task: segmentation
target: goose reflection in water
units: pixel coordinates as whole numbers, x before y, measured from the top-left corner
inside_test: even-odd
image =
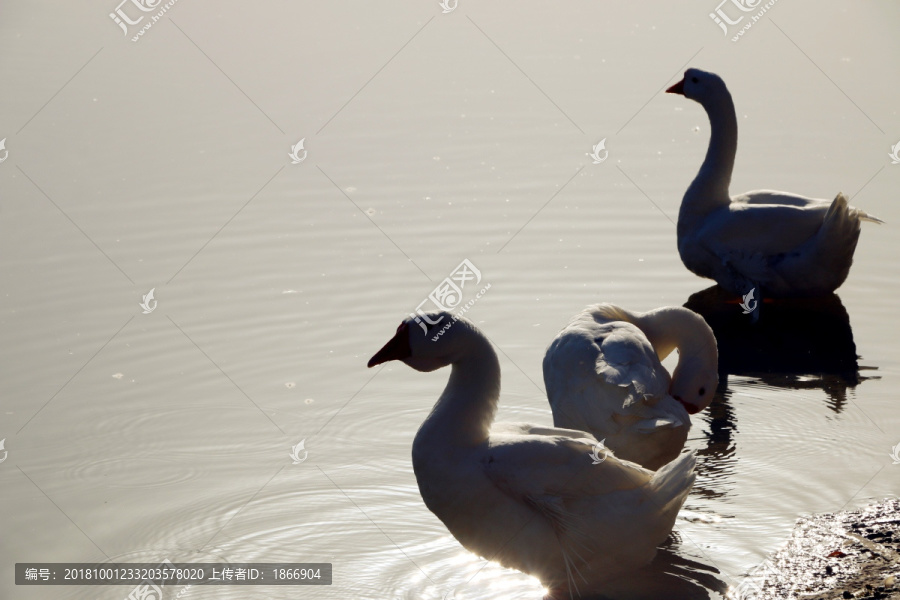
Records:
[[[658,550],[657,555],[652,563],[618,583],[611,583],[604,595],[580,597],[576,600],[682,600],[711,600],[715,598],[725,598],[729,588],[719,569],[712,565],[706,556],[686,556],[692,545],[685,546],[678,531],[673,531],[669,538]]]
[[[848,314],[839,297],[833,294],[819,298],[801,299],[779,299],[756,307],[761,313],[756,320],[742,310],[738,299],[718,286],[712,286],[690,296],[684,306],[703,316],[716,335],[719,354],[719,386],[714,400],[705,415],[709,428],[706,447],[698,450],[698,482],[693,493],[709,497],[720,497],[727,494],[721,484],[734,469],[735,447],[733,435],[737,428],[734,409],[729,400],[734,390],[728,386],[728,375],[751,377],[768,386],[798,390],[819,389],[825,392],[827,408],[839,414],[847,403],[847,388],[854,388],[867,378],[859,372],[873,367],[860,367]]]
[[[841,412],[846,404],[847,388],[854,388],[868,377],[862,377],[848,314],[839,297],[833,294],[819,298],[801,299],[781,299],[758,306],[761,314],[756,323],[741,310],[735,298],[716,285],[691,295],[684,306],[702,315],[715,332],[719,350],[720,388],[725,389],[728,375],[752,376],[771,386],[793,389],[822,389],[829,398],[828,405],[834,412]]]

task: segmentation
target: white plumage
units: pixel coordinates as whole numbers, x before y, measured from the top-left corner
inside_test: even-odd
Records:
[[[678,216],[678,250],[685,266],[699,276],[713,279],[726,290],[742,295],[757,287],[763,295],[778,297],[817,296],[831,293],[847,279],[860,233],[860,221],[882,222],[878,219],[849,205],[847,197],[840,193],[831,201],[811,198],[782,191],[760,190],[730,197],[729,189],[737,147],[737,122],[732,98],[725,84],[717,75],[696,69],[688,69],[682,81],[667,89],[701,103],[710,118],[711,134],[707,154],[698,174],[685,193]]]
[[[547,349],[543,364],[544,379],[556,426],[587,431],[605,442],[620,458],[638,463],[649,469],[656,469],[674,459],[682,450],[691,424],[689,413],[705,409],[712,400],[718,381],[716,341],[711,329],[699,315],[681,307],[668,307],[642,314],[624,310],[609,303],[589,307],[575,317],[556,337]],[[673,380],[660,362],[676,347],[681,354]]]
[[[604,584],[649,563],[669,533],[694,480],[695,456],[687,452],[655,473],[614,456],[587,432],[514,423],[493,424],[500,388],[499,359],[485,336],[471,322],[460,318],[435,342],[407,320],[399,326],[396,336],[369,361],[369,367],[395,358],[418,370],[427,372],[450,364],[453,368],[447,385],[413,442],[413,466],[424,502],[465,548],[483,557],[538,577],[550,590],[551,598],[566,598],[570,595],[602,592]],[[435,331],[454,317],[447,313],[430,314],[428,322],[438,322]],[[599,447],[604,458],[598,465],[593,457]]]

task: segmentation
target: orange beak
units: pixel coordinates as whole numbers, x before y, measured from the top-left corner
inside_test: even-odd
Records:
[[[404,321],[398,328],[395,334],[368,362],[367,366],[370,368],[388,361],[395,360],[401,360],[411,356],[411,350],[409,342],[409,325]]]
[[[682,95],[684,95],[684,85],[685,81],[683,77],[681,80],[670,87],[666,89],[666,93],[672,93]]]
[[[690,414],[695,414],[700,412],[700,408],[692,404],[688,403],[684,401],[679,397],[675,396],[675,400],[681,404],[686,410]]]

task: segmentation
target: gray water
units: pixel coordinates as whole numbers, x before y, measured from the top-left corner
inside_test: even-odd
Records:
[[[700,474],[665,555],[692,583],[693,597],[719,597],[785,541],[798,515],[856,507],[897,492],[900,473],[889,454],[900,441],[896,304],[900,169],[887,155],[900,139],[898,5],[779,1],[735,43],[710,18],[716,2],[553,5],[535,2],[469,3],[443,15],[438,2],[290,3],[180,0],[134,43],[109,17],[116,3],[4,3],[0,35],[0,133],[9,154],[0,167],[0,260],[5,281],[0,300],[2,343],[0,489],[0,598],[121,600],[131,587],[15,587],[15,562],[332,562],[335,580],[330,587],[166,589],[165,598],[427,598],[486,599],[541,598],[539,582],[466,553],[421,502],[409,460],[412,437],[444,386],[448,371],[422,375],[396,362],[368,371],[364,364],[409,313],[466,258],[492,286],[467,313],[497,345],[504,377],[499,419],[551,423],[541,376],[543,350],[561,326],[585,305],[607,300],[637,311],[683,303],[712,284],[688,273],[677,257],[674,224],[680,199],[704,155],[710,127],[700,105],[662,92],[689,64],[721,74],[735,97],[741,137],[732,191],[771,187],[829,199],[842,190],[887,224],[865,224],[850,277],[826,307],[787,305],[763,332],[748,330],[738,305],[715,300],[731,371],[710,410],[696,416],[688,445],[699,452]],[[800,364],[788,341],[803,345],[816,330],[815,361]],[[595,165],[588,154],[604,138],[609,158]],[[288,153],[303,138],[306,159],[294,165]],[[138,304],[152,288],[156,305],[147,315]],[[302,461],[294,465],[290,449],[303,440]],[[121,7],[132,20],[143,14],[131,2]],[[742,12],[729,2],[720,8],[734,20]]]

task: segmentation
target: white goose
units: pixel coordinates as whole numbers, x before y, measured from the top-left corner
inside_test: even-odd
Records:
[[[452,371],[445,390],[415,436],[412,451],[413,467],[425,505],[440,519],[463,546],[482,557],[536,576],[549,588],[551,599],[601,591],[604,583],[649,563],[672,529],[677,514],[694,482],[695,455],[687,452],[655,473],[615,457],[586,432],[516,423],[492,425],[500,392],[499,360],[488,339],[470,321],[444,313],[430,314],[427,322],[440,323],[425,335],[408,319],[401,323],[394,337],[369,360],[368,367],[397,359],[424,373],[452,364]],[[433,342],[434,333],[452,322],[452,326]]]
[[[610,304],[589,306],[563,328],[547,349],[543,363],[544,380],[553,414],[555,426],[588,431],[615,452],[616,456],[654,470],[676,458],[682,450],[691,424],[689,414],[701,411],[711,403],[718,383],[718,355],[715,335],[702,317],[690,310],[679,307],[666,307],[643,313],[631,312]],[[672,379],[661,363],[675,348],[680,353]]]
[[[697,175],[685,193],[678,216],[677,232],[679,253],[686,267],[699,276],[713,279],[731,293],[742,295],[757,287],[762,294],[776,297],[819,296],[834,292],[847,278],[859,236],[861,220],[882,223],[879,219],[849,205],[846,197],[840,192],[832,202],[779,191],[761,189],[730,198],[729,189],[737,147],[737,122],[732,98],[722,79],[715,74],[689,68],[681,81],[666,90],[670,93],[680,94],[701,104],[708,114],[711,126],[711,136],[706,156]]]

